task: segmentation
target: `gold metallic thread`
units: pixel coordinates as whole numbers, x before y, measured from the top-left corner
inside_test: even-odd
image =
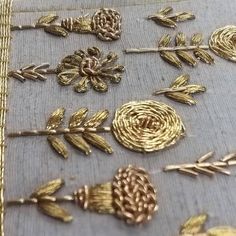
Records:
[[[124,66],[116,64],[119,58],[117,54],[113,52],[110,52],[105,56],[100,49],[96,47],[91,47],[84,50],[78,50],[74,52],[74,54],[66,56],[67,57],[63,58],[56,68],[49,68],[49,63],[43,63],[39,65],[31,64],[23,67],[17,70],[9,71],[8,76],[16,79],[22,82],[29,80],[36,81],[46,81],[47,77],[45,76],[48,74],[56,74],[58,83],[63,86],[73,85],[74,91],[79,93],[83,93],[88,91],[90,87],[99,92],[108,92],[108,83],[110,82],[114,84],[118,83],[121,81],[124,70]]]
[[[124,104],[121,108],[117,109],[112,125],[112,130],[115,137],[122,145],[129,149],[140,152],[151,152],[163,149],[174,144],[184,135],[185,129],[180,117],[176,113],[172,108],[165,104],[155,101],[149,100],[144,101],[134,101]]]
[[[11,26],[11,30],[13,31],[17,30],[38,29],[42,28],[46,32],[56,36],[60,36],[64,37],[68,36],[69,32],[82,33],[92,33],[96,35],[100,39],[104,41],[111,41],[119,39],[121,35],[121,16],[119,12],[113,9],[107,8],[101,8],[94,13],[92,17],[89,17],[89,15],[81,16],[74,18],[68,18],[64,19],[59,23],[55,23],[59,16],[52,14],[47,15],[39,18],[35,24],[27,25],[21,25]]]
[[[53,196],[53,194],[63,186],[64,182],[60,179],[53,180],[39,187],[31,194],[29,198],[21,198],[7,202],[8,206],[12,205],[35,204],[42,210],[42,213],[65,222],[70,222],[73,218],[68,211],[57,205],[61,202],[73,202],[80,207],[85,210],[93,211],[98,213],[107,214],[113,214],[124,221],[129,224],[142,224],[152,219],[154,214],[158,209],[157,196],[156,191],[151,182],[149,174],[145,169],[129,165],[129,166],[119,169],[111,182],[89,186],[85,185],[77,190],[71,195],[60,197]]]
[[[207,162],[209,158],[210,158],[214,155],[213,151],[207,153],[202,156],[194,163],[189,163],[177,165],[170,165],[166,166],[163,170],[166,172],[173,171],[178,171],[179,173],[188,175],[192,177],[196,177],[200,174],[206,175],[211,177],[215,175],[215,173],[220,173],[226,175],[231,175],[231,172],[227,169],[231,166],[232,166],[236,165],[236,153],[232,153],[228,154],[221,159],[221,160],[213,162]]]
[[[236,26],[234,25],[227,25],[227,26],[220,28],[213,32],[213,33],[210,38],[209,43],[210,49],[217,55],[221,57],[231,61],[236,62]]]
[[[0,99],[1,103],[0,108],[1,108],[0,115],[0,236],[4,236],[4,168],[5,146],[5,126],[7,107],[8,75],[9,52],[11,35],[10,34],[11,15],[12,11],[12,0],[2,0],[0,4],[0,31],[1,35],[0,40],[0,47],[1,51],[0,56],[0,75],[1,79],[0,84]]]
[[[98,133],[110,132],[112,129],[112,133],[119,143],[129,149],[140,152],[153,152],[167,147],[176,143],[185,134],[185,129],[180,117],[176,113],[174,109],[163,103],[150,100],[145,101],[135,101],[124,104],[122,107],[117,109],[112,123],[112,127],[103,127],[102,125],[108,117],[108,110],[99,111],[91,117],[87,119],[87,108],[82,108],[72,114],[69,123],[68,128],[62,128],[60,126],[64,117],[64,108],[59,108],[54,112],[51,115],[47,123],[47,128],[43,130],[26,130],[9,133],[7,137],[36,136],[49,136],[49,141],[51,145],[59,154],[65,158],[67,158],[67,150],[61,141],[53,139],[51,136],[58,135],[65,135],[65,139],[75,147],[83,152],[87,155],[90,154],[89,144],[100,149],[110,155],[113,151],[108,142],[101,136]],[[75,136],[69,136],[66,134],[74,134]],[[79,138],[76,134],[81,136]]]

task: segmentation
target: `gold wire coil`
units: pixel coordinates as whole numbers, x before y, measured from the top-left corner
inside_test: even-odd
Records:
[[[144,101],[139,101],[141,102],[133,101],[125,104],[120,108],[116,111],[114,121],[113,119],[112,128],[114,135],[118,141],[124,146],[129,149],[136,151],[143,152],[151,152],[155,151],[160,150],[176,143],[184,133],[185,129],[180,117],[176,114],[175,110],[170,107],[166,104],[155,101],[149,100]]]
[[[221,28],[214,31],[210,38],[209,43],[209,45],[212,51],[219,56],[228,60],[236,62],[236,26],[232,25],[228,25],[226,26]]]

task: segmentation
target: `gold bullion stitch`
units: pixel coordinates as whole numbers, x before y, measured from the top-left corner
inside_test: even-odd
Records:
[[[105,8],[101,8],[94,13],[92,17],[89,17],[89,15],[80,16],[75,18],[69,17],[71,18],[62,19],[60,23],[54,23],[58,18],[58,16],[54,14],[50,14],[45,16],[40,17],[35,24],[27,25],[23,25],[11,26],[12,31],[18,30],[37,29],[42,28],[46,32],[56,36],[60,36],[64,37],[68,36],[69,32],[82,33],[91,33],[96,35],[100,39],[104,41],[111,41],[119,39],[121,35],[121,16],[119,12],[113,9]]]
[[[61,197],[54,196],[53,194],[63,186],[64,182],[62,179],[55,179],[41,186],[32,193],[29,198],[21,198],[7,202],[8,206],[13,205],[33,204],[37,205],[41,212],[49,216],[64,222],[69,222],[73,220],[73,218],[68,211],[59,206],[59,203],[64,202],[71,202],[77,205],[83,209],[103,214],[112,214],[123,220],[129,224],[142,224],[152,219],[154,214],[158,209],[157,196],[156,191],[151,182],[149,174],[145,169],[129,165],[129,167],[119,168],[112,181],[103,184],[99,184],[90,187],[86,185],[78,189],[72,194]]]

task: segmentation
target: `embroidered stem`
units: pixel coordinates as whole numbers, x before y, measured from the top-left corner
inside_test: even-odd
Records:
[[[124,52],[127,53],[141,53],[154,52],[171,51],[179,51],[177,50],[189,51],[197,49],[204,49],[208,50],[209,48],[209,46],[207,45],[198,45],[196,46],[184,46],[168,47],[164,47],[148,48],[135,48],[125,49]]]

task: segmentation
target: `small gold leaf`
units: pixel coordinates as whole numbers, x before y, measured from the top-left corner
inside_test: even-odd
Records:
[[[178,102],[190,105],[195,105],[196,103],[196,102],[191,95],[185,94],[186,93],[176,92],[171,92],[169,93],[165,93],[165,96],[174,100]]]
[[[195,65],[196,67],[197,63],[196,61],[191,55],[184,51],[177,50],[176,53],[179,59],[180,59],[187,64],[194,67]]]
[[[203,62],[209,64],[213,64],[214,62],[214,58],[207,52],[205,52],[207,51],[200,48],[198,48],[193,51],[194,55],[197,59],[199,59]]]
[[[69,128],[74,128],[79,127],[84,120],[87,116],[88,110],[87,108],[82,108],[80,109],[72,114],[72,115],[69,122]]]
[[[178,12],[180,13],[176,13],[169,17],[168,18],[176,22],[182,22],[187,20],[191,20],[195,19],[195,17],[192,13],[184,12]]]
[[[203,41],[203,35],[201,33],[197,33],[193,35],[191,39],[191,45],[198,46],[196,45],[201,45]]]
[[[91,83],[94,89],[99,92],[106,92],[108,90],[108,86],[106,82],[100,78],[96,76],[97,77],[93,76],[95,77],[91,77]]]
[[[44,30],[45,32],[58,36],[66,37],[68,34],[68,33],[65,29],[60,26],[56,25],[50,25],[44,28]]]
[[[108,144],[104,138],[94,133],[91,133],[85,132],[83,135],[84,138],[87,142],[103,151],[110,154],[113,152],[112,147]]]
[[[73,217],[64,209],[60,207],[60,206],[53,202],[39,202],[38,205],[39,209],[42,210],[43,213],[49,216],[60,220],[67,223],[67,222],[71,222],[73,219]]]
[[[189,218],[181,227],[180,234],[195,234],[199,233],[202,229],[208,217],[206,214],[199,214],[201,215],[194,216]]]
[[[88,84],[89,86],[89,79],[86,75],[85,77],[82,77],[78,83],[74,86],[74,90],[79,93],[83,93],[88,91],[89,87]]]
[[[187,85],[190,79],[190,76],[187,74],[183,74],[185,75],[182,75],[178,77],[171,83],[170,87],[172,88],[176,88],[181,87]]]
[[[109,113],[109,111],[107,110],[101,110],[103,111],[99,111],[96,113],[89,119],[84,123],[84,127],[90,127],[95,128],[99,126],[105,121],[107,120]]]
[[[181,32],[180,32],[176,35],[175,40],[176,46],[186,46],[186,35]]]
[[[207,232],[207,236],[235,236],[236,234],[236,228],[234,228],[227,226],[218,226],[220,227],[215,227],[208,230]]]
[[[58,128],[61,124],[63,120],[64,116],[65,110],[64,108],[59,108],[53,112],[50,116],[48,120],[46,125],[46,129],[48,129],[49,130]]]
[[[163,35],[160,39],[158,43],[158,47],[165,47],[169,45],[171,40],[171,36],[167,34]]]
[[[164,8],[158,11],[158,13],[162,15],[166,15],[173,11],[173,8],[169,6],[169,7]]]
[[[197,85],[191,84],[192,85],[187,85],[186,88],[187,89],[183,91],[188,94],[192,94],[197,93],[204,92],[206,91],[206,87],[201,85]]]
[[[82,151],[83,152],[87,155],[89,155],[91,152],[90,146],[88,144],[81,136],[74,134],[65,134],[64,136],[67,141],[75,147]]]
[[[63,71],[58,74],[57,73],[58,83],[61,85],[65,86],[70,85],[73,81],[79,77],[79,74],[77,69],[72,69],[64,71]]]
[[[35,190],[31,195],[31,197],[39,197],[51,195],[61,188],[64,184],[64,180],[60,179],[55,179],[51,181],[45,184],[44,184]]]
[[[157,24],[167,27],[171,28],[175,28],[177,27],[176,23],[172,20],[162,15],[155,15],[153,16],[149,16],[149,19],[151,19],[157,23]]]
[[[54,150],[64,158],[67,159],[68,157],[68,151],[66,145],[58,138],[51,135],[47,137],[47,139],[50,144]]]
[[[38,19],[37,23],[40,24],[47,24],[51,23],[57,19],[58,19],[58,16],[54,14],[48,14],[50,15],[43,16]]]
[[[162,51],[161,53],[160,51],[160,55],[163,60],[176,67],[180,69],[182,68],[182,66],[181,62],[177,56],[175,54],[171,52],[166,52]]]

